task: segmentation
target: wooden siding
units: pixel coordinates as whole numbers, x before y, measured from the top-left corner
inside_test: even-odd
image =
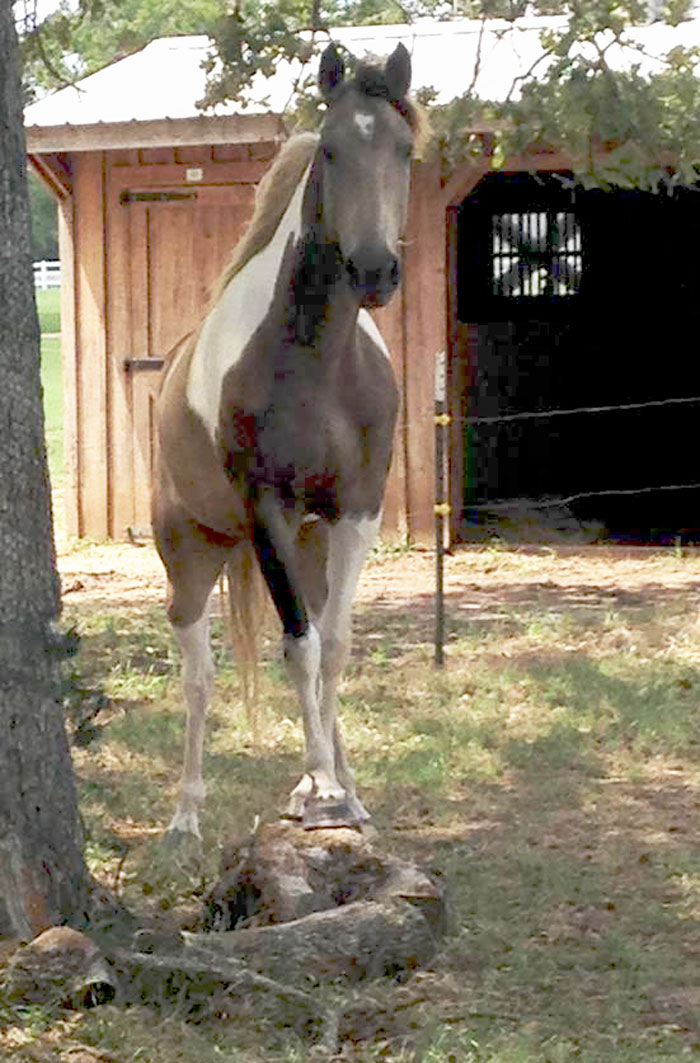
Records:
[[[58,212],[59,254],[61,259],[61,341],[64,408],[64,455],[65,477],[64,500],[67,533],[74,537],[83,534],[80,507],[80,454],[78,428],[78,383],[77,379],[79,368],[76,343],[76,325],[75,302],[76,289],[74,264],[75,260],[74,238],[73,199],[69,197],[58,201]]]
[[[149,530],[149,502],[153,439],[153,398],[158,379],[157,365],[176,341],[196,326],[222,270],[253,209],[254,187],[277,150],[274,143],[250,147],[226,146],[127,148],[112,152],[77,152],[69,160],[74,195],[60,203],[61,255],[64,281],[62,339],[65,374],[67,490],[65,499],[70,534],[120,538]]]
[[[153,443],[153,402],[159,374],[156,368],[171,346],[198,323],[214,285],[253,209],[254,188],[277,152],[276,142],[240,144],[122,146],[110,151],[77,152],[59,157],[63,196],[60,207],[66,420],[67,514],[70,534],[120,538],[148,531],[150,478]],[[437,164],[419,162],[415,168],[401,290],[388,306],[375,314],[387,341],[401,390],[402,403],[386,496],[383,533],[428,541],[433,537],[434,454],[434,365],[437,352],[448,350],[449,396],[453,414],[458,412],[464,381],[455,373],[456,319],[451,299],[451,212],[489,167],[486,157],[480,165],[469,164],[445,183]],[[453,428],[452,481],[462,482],[460,429]],[[47,156],[44,166],[57,167],[56,158]]]
[[[74,262],[76,293],[76,317],[75,340],[77,368],[77,422],[79,454],[79,490],[80,534],[88,534],[99,539],[108,537],[112,532],[109,519],[110,470],[108,456],[107,387],[107,349],[105,327],[107,304],[105,277],[105,161],[102,152],[76,155],[73,166],[75,212],[74,217]]]

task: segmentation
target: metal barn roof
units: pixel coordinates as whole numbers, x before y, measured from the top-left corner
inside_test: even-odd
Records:
[[[176,143],[197,143],[213,136],[218,140],[262,139],[269,134],[264,121],[284,112],[300,69],[298,63],[282,63],[272,78],[257,77],[245,106],[229,103],[203,111],[197,106],[205,92],[206,77],[203,66],[212,45],[205,35],[159,38],[132,55],[113,63],[91,75],[28,106],[25,115],[30,152],[112,145],[164,143],[170,135]],[[447,102],[469,90],[482,99],[502,100],[517,93],[518,79],[532,70],[546,69],[540,37],[543,30],[560,28],[566,21],[558,18],[529,17],[510,22],[499,20],[420,20],[413,24],[333,28],[332,37],[356,55],[387,56],[400,41],[412,52],[414,88],[433,87],[439,103]],[[660,22],[635,29],[629,34],[641,49],[623,51],[614,44],[607,52],[608,63],[619,69],[637,64],[643,73],[657,68],[661,57],[678,44],[687,47],[700,45],[700,19],[689,20],[674,28]],[[326,44],[325,36],[318,38],[318,51]]]

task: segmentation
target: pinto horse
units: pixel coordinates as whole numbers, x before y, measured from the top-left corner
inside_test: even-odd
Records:
[[[318,84],[327,107],[320,135],[304,134],[289,141],[259,188],[252,222],[221,281],[220,290],[198,331],[180,343],[169,358],[156,408],[157,439],[153,485],[153,525],[157,547],[169,577],[168,614],[181,649],[187,717],[184,763],[177,807],[168,832],[199,836],[198,812],[205,794],[201,769],[205,711],[212,691],[214,671],[209,640],[209,601],[220,573],[227,566],[231,585],[235,554],[253,551],[283,626],[284,655],[301,705],[305,739],[305,773],[291,794],[286,814],[308,827],[356,825],[369,818],[357,794],[336,721],[337,687],[349,653],[351,606],[362,564],[377,534],[398,406],[398,393],[387,348],[367,309],[387,304],[399,284],[401,243],[406,219],[412,155],[419,115],[407,98],[411,75],[408,51],[400,44],[382,68],[363,66],[348,80],[340,53],[331,44],[322,55]],[[232,608],[244,608],[248,585],[230,586]]]

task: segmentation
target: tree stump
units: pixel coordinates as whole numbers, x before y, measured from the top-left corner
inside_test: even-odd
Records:
[[[84,934],[64,926],[49,928],[26,945],[16,950],[10,958],[2,980],[2,988],[8,1000],[24,1004],[35,1003],[50,1007],[82,1008],[108,1002],[114,999],[117,989],[114,973],[95,943]]]
[[[251,968],[281,981],[307,984],[337,980],[351,981],[390,974],[426,963],[435,951],[446,924],[445,893],[433,878],[413,865],[376,851],[368,839],[356,830],[339,828],[306,832],[291,822],[271,823],[244,841],[234,841],[225,847],[220,878],[207,899],[206,933],[185,934],[186,947],[238,959]]]

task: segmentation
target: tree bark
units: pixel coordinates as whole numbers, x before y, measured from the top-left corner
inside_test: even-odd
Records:
[[[360,901],[308,915],[290,922],[210,934],[194,933],[185,935],[185,944],[197,951],[228,957],[274,979],[305,984],[327,982],[339,979],[351,982],[366,978],[377,978],[425,964],[436,952],[436,940],[420,910],[407,901],[390,899],[386,902]]]
[[[71,763],[61,707],[58,701],[61,644],[54,627],[61,605],[53,539],[50,494],[44,436],[40,375],[40,343],[30,255],[30,227],[18,49],[11,0],[0,0],[0,911],[15,933],[24,939],[57,922],[81,922],[87,894],[88,877],[81,853],[79,818]]]

